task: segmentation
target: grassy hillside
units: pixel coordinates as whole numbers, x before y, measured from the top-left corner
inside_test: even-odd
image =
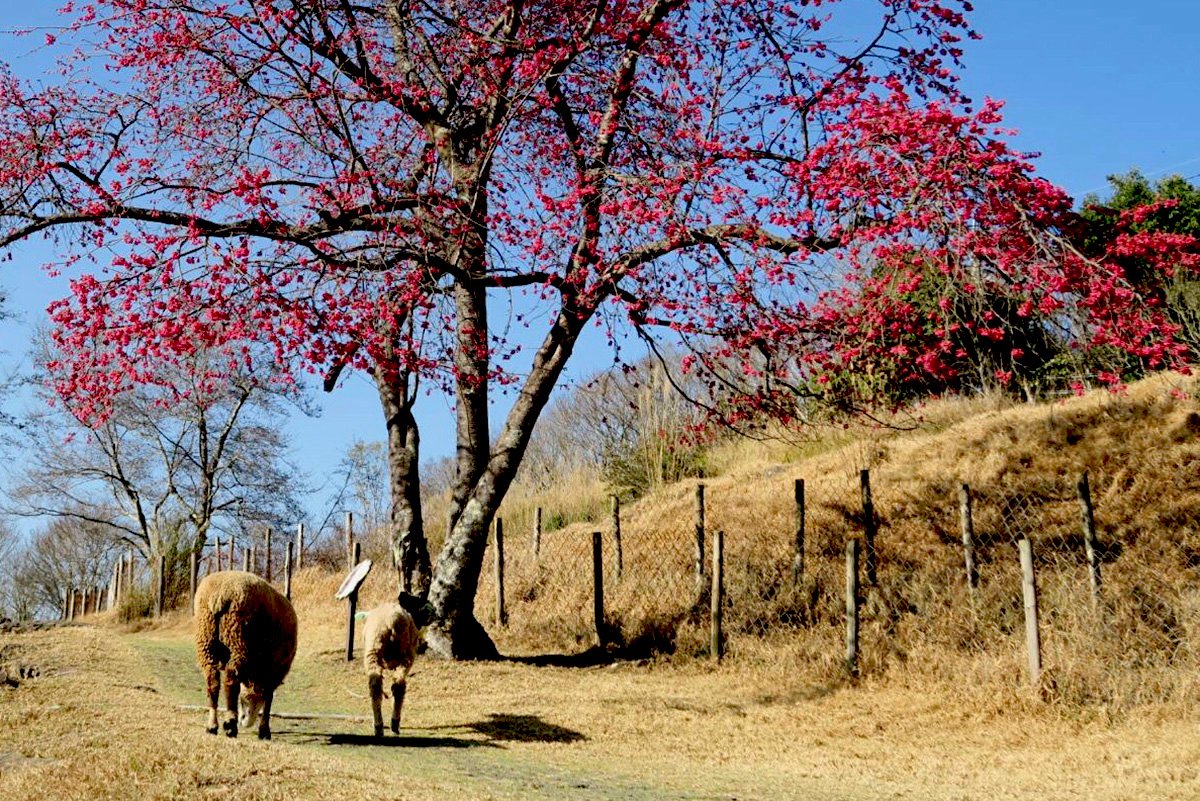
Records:
[[[591,531],[603,531],[608,633],[648,659],[585,669],[541,667],[522,661],[462,665],[420,658],[410,681],[402,736],[376,743],[367,738],[369,706],[360,665],[344,661],[345,606],[331,600],[341,576],[308,567],[294,578],[301,639],[295,665],[277,698],[275,732],[272,743],[204,735],[201,678],[194,665],[191,616],[176,611],[157,623],[119,625],[107,614],[45,631],[0,633],[0,699],[0,799],[328,799],[800,799],[969,798],[1192,799],[1200,795],[1194,717],[1200,681],[1196,650],[1200,627],[1200,418],[1195,379],[1162,375],[1116,395],[1102,392],[1039,406],[1011,406],[988,400],[936,404],[894,426],[821,431],[804,441],[726,444],[708,455],[706,529],[726,532],[728,659],[718,667],[707,658],[708,615],[692,571],[694,481],[671,486],[623,507],[623,571],[618,578],[604,486],[576,476],[567,490],[513,495],[505,512],[508,624],[495,625],[491,561],[483,578],[477,610],[506,654],[580,651],[591,646]],[[878,525],[879,584],[864,589],[861,675],[853,680],[843,672],[843,543],[862,534],[859,470],[869,467]],[[1014,541],[1030,536],[1037,553],[1046,675],[1036,691],[1026,681],[1022,605]],[[1089,471],[1103,558],[1101,602],[1092,604],[1081,542],[1076,480]],[[973,490],[981,586],[967,591],[959,544],[958,491],[966,481]],[[806,573],[793,580],[793,481],[807,482]],[[393,594],[392,573],[380,566],[365,582],[360,605],[368,607]],[[536,504],[570,524],[546,529],[535,561],[528,529]]]
[[[1200,407],[1193,378],[1163,374],[1115,394],[1104,391],[1039,405],[1008,405],[992,400],[944,402],[880,426],[817,432],[803,441],[726,444],[709,456],[715,474],[705,479],[707,529],[725,531],[730,656],[828,681],[842,674],[845,539],[863,535],[859,471],[869,467],[877,519],[878,585],[864,590],[863,674],[869,681],[942,682],[984,694],[1021,685],[1024,674],[1024,636],[1016,542],[1027,535],[1034,543],[1041,585],[1047,696],[1063,702],[1117,708],[1150,701],[1192,702],[1199,686],[1195,647],[1200,621]],[[618,579],[603,486],[580,487],[576,480],[568,494],[509,498],[505,516],[507,627],[491,626],[503,650],[512,653],[579,650],[592,644],[590,531],[604,531],[608,622],[618,640],[655,646],[677,661],[706,655],[708,617],[692,576],[694,481],[673,485],[622,508],[623,575]],[[1088,585],[1076,484],[1083,470],[1089,473],[1103,561],[1101,603],[1093,609]],[[959,486],[971,485],[981,586],[973,595],[966,590],[959,530]],[[577,514],[582,504],[591,510],[589,519],[543,535],[539,559],[533,559],[529,530],[534,504],[555,515],[556,504]],[[792,581],[793,484],[795,478],[806,479],[806,576]],[[482,621],[494,619],[494,582],[485,570],[477,610]]]

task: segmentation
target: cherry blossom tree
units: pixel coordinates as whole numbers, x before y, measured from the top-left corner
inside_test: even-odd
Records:
[[[333,388],[345,370],[362,370],[375,378],[387,433],[394,551],[402,585],[428,595],[439,617],[428,635],[432,652],[453,657],[487,656],[495,650],[472,611],[489,525],[524,455],[535,423],[587,325],[692,349],[679,366],[705,376],[716,399],[709,408],[732,422],[765,413],[791,418],[801,398],[820,397],[830,378],[869,356],[929,374],[955,370],[953,324],[983,338],[999,336],[992,320],[915,319],[892,287],[921,281],[913,259],[934,265],[964,297],[1001,286],[1029,317],[1072,320],[1081,345],[1117,345],[1151,364],[1170,364],[1179,354],[1169,322],[1100,258],[1085,259],[1061,244],[1070,201],[1005,144],[998,103],[973,103],[955,87],[970,5],[964,0],[742,0],[462,0],[226,0],[98,0],[67,6],[60,80],[43,85],[0,76],[0,246],[43,234],[58,239],[69,262],[92,257],[52,315],[64,357],[56,366],[56,389],[82,419],[103,418],[113,397],[203,348],[236,360],[265,343],[294,376],[307,369]],[[457,429],[456,474],[444,545],[433,563],[427,553],[419,494],[419,435],[412,404],[423,387],[453,396]],[[489,400],[502,389],[514,399],[499,432],[489,427]],[[1150,256],[1188,245],[1152,239],[1138,242]],[[494,304],[512,298],[512,323],[498,319]]]

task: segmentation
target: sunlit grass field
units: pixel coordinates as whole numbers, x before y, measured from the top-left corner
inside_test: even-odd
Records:
[[[420,656],[410,679],[401,736],[373,741],[362,666],[344,660],[345,607],[332,599],[342,576],[309,566],[293,582],[301,637],[294,668],[276,697],[272,742],[205,735],[201,676],[194,663],[191,615],[177,610],[155,624],[119,625],[108,614],[47,630],[0,634],[0,665],[32,667],[37,675],[0,688],[0,801],[139,799],[781,799],[864,801],[868,799],[1081,799],[1200,799],[1200,732],[1194,712],[1200,681],[1190,644],[1200,623],[1194,554],[1200,553],[1200,497],[1194,485],[1200,458],[1200,421],[1193,380],[1166,376],[1119,395],[1103,394],[1036,407],[991,406],[982,401],[929,408],[915,431],[835,431],[827,441],[725,446],[712,453],[708,521],[728,533],[730,607],[729,659],[717,666],[705,654],[703,624],[677,633],[675,653],[584,668],[546,667],[516,659],[491,663],[451,663]],[[881,586],[864,615],[862,677],[851,682],[841,667],[839,561],[860,463],[870,463],[879,483]],[[759,564],[787,564],[792,477],[807,477],[812,491],[811,564],[826,585],[805,626],[757,630],[754,622],[781,619],[797,598],[756,596]],[[494,632],[502,653],[527,655],[571,650],[573,631],[562,623],[567,596],[523,589],[519,544],[512,554],[510,625]],[[1042,548],[1047,678],[1035,691],[1025,677],[1019,588],[1004,527],[1027,522]],[[637,546],[683,531],[685,568],[693,481],[660,489],[626,508],[627,575],[661,560],[661,551]],[[1072,486],[1081,466],[1092,468],[1101,536],[1110,546],[1103,605],[1092,609],[1077,549],[1056,534],[1078,526]],[[981,566],[989,578],[973,601],[961,585],[954,498],[959,480],[979,488],[979,532],[997,532]],[[522,532],[534,506],[561,505],[572,522],[552,536],[570,538],[602,526],[606,497],[600,484],[590,489],[512,498],[505,512]],[[361,609],[391,596],[395,577],[377,568],[362,587]],[[1024,518],[1000,517],[994,502],[1025,490]],[[490,577],[485,570],[477,613],[489,621]],[[587,602],[588,582],[565,587]]]
[[[401,736],[375,743],[369,736],[365,687],[358,664],[344,662],[340,626],[302,621],[301,648],[291,675],[277,696],[273,741],[205,735],[200,674],[193,664],[190,622],[180,614],[161,626],[134,632],[105,622],[0,636],[0,659],[37,667],[39,675],[0,692],[0,798],[9,799],[466,799],[1019,799],[1190,799],[1200,796],[1200,742],[1193,719],[1174,708],[1144,708],[1115,720],[1100,714],[1071,714],[1018,692],[971,704],[943,689],[886,681],[824,685],[729,665],[620,664],[588,669],[540,667],[517,663],[463,664],[420,658],[411,678]]]

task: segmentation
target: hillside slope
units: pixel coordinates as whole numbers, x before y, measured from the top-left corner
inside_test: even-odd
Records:
[[[671,486],[623,508],[621,574],[616,576],[614,528],[608,518],[576,524],[543,536],[537,559],[524,541],[531,510],[514,503],[504,512],[520,543],[506,548],[507,626],[491,626],[502,648],[514,653],[581,649],[595,642],[591,618],[591,530],[603,531],[607,622],[614,640],[684,657],[704,655],[708,641],[706,599],[695,577],[695,484],[704,483],[707,548],[716,529],[724,530],[729,646],[732,656],[791,666],[806,673],[834,677],[843,667],[844,553],[846,539],[864,537],[860,471],[868,468],[876,520],[878,581],[864,590],[862,669],[867,676],[934,675],[957,682],[966,671],[980,687],[1018,684],[1023,673],[1023,626],[1016,540],[1031,539],[1039,569],[1048,691],[1066,700],[1119,705],[1153,699],[1191,697],[1197,674],[1193,644],[1200,621],[1200,414],[1196,379],[1170,374],[1147,379],[1118,394],[1105,391],[1038,405],[1001,406],[982,401],[934,403],[912,427],[869,427],[823,432],[802,443],[729,444],[712,455],[720,474]],[[1077,481],[1087,471],[1100,543],[1103,585],[1099,606],[1093,609],[1086,568]],[[973,594],[967,590],[960,535],[960,486],[970,484],[980,586]],[[794,551],[794,479],[805,479],[805,572],[798,580],[791,574]],[[494,620],[494,584],[490,571],[482,580],[477,612],[483,621]]]

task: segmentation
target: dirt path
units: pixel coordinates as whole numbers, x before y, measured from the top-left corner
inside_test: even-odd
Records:
[[[867,801],[878,799],[1130,799],[1194,799],[1200,797],[1200,737],[1193,722],[1145,716],[1118,724],[1082,721],[996,702],[971,709],[919,689],[872,687],[849,689],[765,687],[735,669],[627,667],[573,670],[507,664],[467,665],[420,661],[411,680],[402,736],[374,743],[365,721],[344,718],[276,719],[272,743],[205,735],[202,712],[180,708],[201,703],[201,687],[185,625],[161,631],[132,634],[81,626],[0,637],[0,660],[36,665],[38,675],[0,693],[0,798],[35,801],[62,799],[321,799],[632,799],[785,799]],[[293,672],[277,697],[277,710],[355,716],[369,712],[359,668],[345,663],[333,637],[316,632],[303,641]]]

